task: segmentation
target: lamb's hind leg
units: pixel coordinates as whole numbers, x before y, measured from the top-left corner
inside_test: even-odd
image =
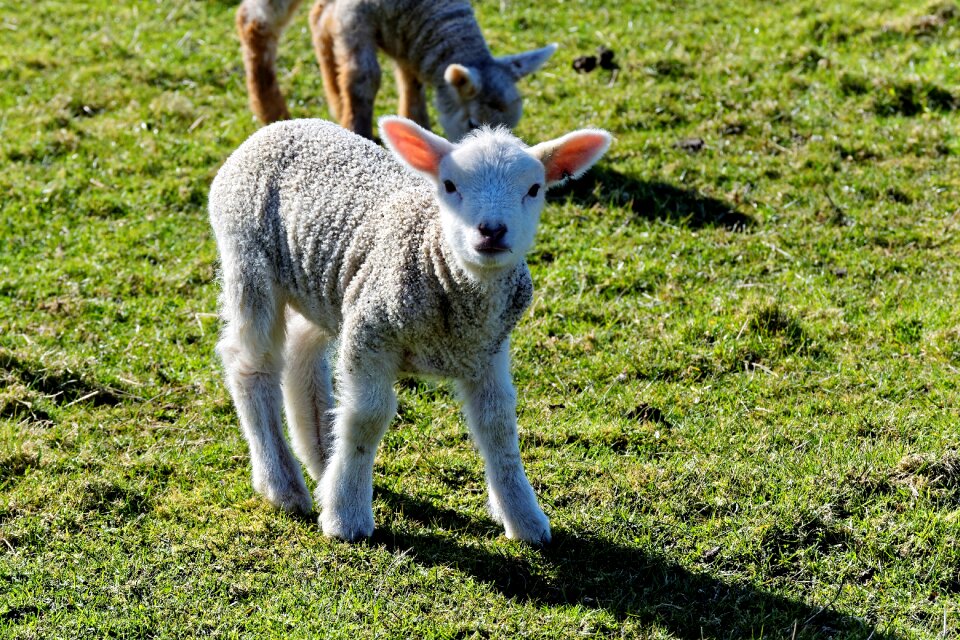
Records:
[[[250,106],[261,122],[268,123],[289,118],[289,114],[277,80],[276,65],[278,42],[283,29],[301,0],[243,0],[236,13],[236,26],[241,41]]]
[[[458,389],[464,402],[464,409],[471,434],[484,460],[492,515],[503,524],[508,538],[523,540],[535,544],[549,543],[551,536],[549,522],[540,507],[524,470],[519,450],[516,422],[516,393],[510,380],[508,346],[505,342],[496,356],[489,371],[479,380],[458,380]]]
[[[253,488],[276,507],[292,512],[310,513],[311,499],[303,478],[302,470],[292,454],[283,435],[281,412],[280,370],[282,366],[283,334],[283,319],[279,304],[269,287],[257,277],[245,283],[229,273],[225,273],[222,311],[226,324],[217,348],[224,365],[226,381],[234,401],[242,429],[249,446]]]
[[[283,379],[283,392],[290,440],[297,457],[301,460],[314,480],[320,481],[332,444],[333,400],[330,371],[325,355],[325,349],[330,340],[328,335],[301,315],[288,309],[287,315],[286,352]]]

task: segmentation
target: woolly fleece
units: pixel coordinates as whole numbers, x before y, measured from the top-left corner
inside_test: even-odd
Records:
[[[502,346],[532,298],[532,282],[525,260],[483,287],[465,273],[443,242],[434,185],[412,173],[379,146],[324,120],[295,120],[276,123],[257,132],[230,156],[216,177],[210,195],[210,216],[224,263],[240,269],[240,273],[227,275],[224,285],[249,290],[248,299],[259,299],[267,288],[331,336],[341,335],[357,343],[355,348],[395,355],[401,371],[475,380]],[[505,132],[484,130],[473,136],[507,137],[520,142]]]

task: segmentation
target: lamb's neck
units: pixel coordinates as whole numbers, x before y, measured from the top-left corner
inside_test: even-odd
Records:
[[[455,63],[471,66],[483,66],[493,62],[493,58],[477,23],[470,5],[465,3],[450,3],[446,8],[440,9],[428,16],[418,26],[416,33],[409,36],[409,47],[402,54],[410,63],[412,67],[418,69],[423,79],[436,86],[443,82],[444,73],[448,66]]]
[[[424,235],[425,254],[428,258],[428,268],[430,275],[445,292],[452,296],[469,296],[473,299],[488,299],[494,306],[513,292],[506,292],[506,284],[513,279],[514,272],[525,267],[523,262],[512,268],[506,268],[482,278],[469,272],[460,262],[443,238],[439,224]]]

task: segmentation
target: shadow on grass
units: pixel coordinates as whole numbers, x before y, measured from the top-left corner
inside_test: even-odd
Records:
[[[0,349],[0,382],[7,382],[14,377],[33,392],[42,396],[44,400],[57,405],[68,405],[85,401],[94,407],[118,405],[122,400],[124,391],[91,381],[68,370],[50,370],[40,363],[22,359],[13,353]],[[26,415],[40,421],[50,419],[50,415],[41,408],[37,408],[21,398],[21,402],[12,402],[0,403],[0,418],[16,419]]]
[[[570,197],[577,205],[588,206],[610,202],[628,204],[636,216],[651,219],[659,219],[693,228],[715,226],[737,231],[744,230],[755,225],[754,219],[724,201],[704,195],[694,190],[683,189],[664,182],[639,180],[633,177],[601,166],[592,168],[585,176],[551,192],[551,199]]]
[[[448,538],[418,533],[378,529],[372,541],[395,552],[403,551],[420,564],[452,566],[491,586],[507,597],[547,607],[577,605],[606,611],[621,621],[631,618],[665,628],[671,635],[692,640],[707,637],[740,638],[749,637],[894,639],[880,634],[863,620],[833,610],[828,606],[813,606],[761,590],[748,584],[727,583],[709,575],[697,573],[652,553],[591,537],[581,537],[569,532],[555,531],[553,542],[538,553],[513,555],[460,545]],[[449,530],[501,530],[486,523],[377,486],[375,494],[403,516],[429,527],[439,525]]]

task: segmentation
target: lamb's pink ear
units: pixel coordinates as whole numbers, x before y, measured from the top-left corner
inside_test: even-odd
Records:
[[[440,163],[444,157],[454,150],[455,146],[443,138],[424,129],[412,121],[404,118],[392,116],[385,116],[379,119],[379,130],[382,139],[393,154],[410,167],[435,179],[437,177]]]
[[[444,80],[454,88],[462,100],[468,100],[473,98],[479,92],[481,85],[480,73],[475,70],[455,63],[449,65],[444,72]]]
[[[528,153],[539,159],[545,167],[547,188],[558,186],[570,178],[579,178],[604,155],[611,143],[612,137],[608,132],[598,129],[585,129],[572,132],[554,140],[541,143],[528,149]]]

